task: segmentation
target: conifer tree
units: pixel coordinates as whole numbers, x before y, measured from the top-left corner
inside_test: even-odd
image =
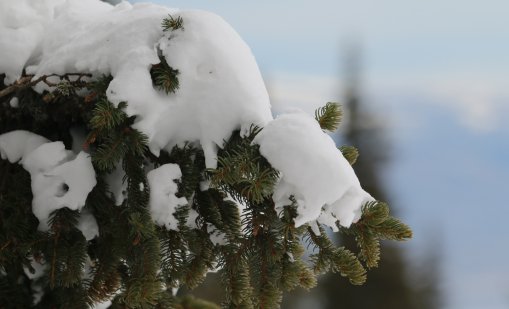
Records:
[[[329,274],[320,279],[318,291],[323,293],[324,303],[323,308],[332,309],[337,308],[338,301],[346,308],[353,309],[357,308],[426,309],[438,308],[439,293],[432,288],[437,286],[436,278],[433,277],[436,271],[436,265],[430,263],[426,264],[426,273],[421,274],[411,268],[409,263],[405,259],[404,247],[396,246],[391,242],[383,242],[381,248],[380,266],[370,272],[370,278],[362,287],[352,286],[341,281],[333,274]],[[344,105],[348,116],[348,123],[342,130],[344,143],[355,145],[358,151],[355,162],[353,167],[360,180],[367,190],[379,198],[387,200],[388,198],[381,174],[383,165],[390,159],[389,141],[384,133],[384,128],[376,124],[376,116],[363,101],[360,77],[360,57],[362,50],[350,46],[345,62],[347,67],[345,97]],[[347,235],[335,235],[342,238],[337,242],[350,248],[356,248],[355,240]],[[342,151],[346,150],[349,146],[341,146]],[[427,286],[429,290],[423,290],[420,286]],[[364,125],[367,123],[375,123],[374,126]]]
[[[360,250],[358,254],[332,243],[325,232],[325,225],[315,222],[302,222],[302,201],[291,195],[284,206],[275,205],[275,189],[285,176],[270,163],[258,141],[269,128],[253,125],[247,130],[234,130],[218,149],[217,156],[211,165],[209,148],[192,140],[154,153],[149,146],[150,137],[137,128],[137,116],[133,115],[131,102],[111,102],[113,76],[94,74],[88,71],[36,76],[25,71],[14,83],[5,82],[6,74],[0,76],[0,145],[2,152],[0,171],[0,308],[89,308],[99,303],[110,302],[109,308],[186,308],[191,301],[195,308],[211,306],[203,302],[176,298],[173,291],[182,287],[192,289],[199,285],[210,270],[218,270],[225,293],[222,308],[278,308],[283,291],[301,287],[309,289],[316,285],[316,275],[327,272],[339,273],[354,285],[366,282],[366,270],[377,263],[380,239],[403,240],[411,238],[411,231],[406,225],[390,215],[388,206],[384,202],[370,201],[362,206],[361,216],[348,228],[341,226],[340,232],[355,236]],[[170,60],[160,53],[158,62],[147,72],[160,96],[170,96],[180,91],[181,70],[171,67]],[[338,105],[329,103],[316,112],[316,121],[323,130],[333,130],[339,125],[340,113]],[[186,31],[186,19],[175,15],[163,19],[162,30],[170,41],[177,32]],[[154,215],[158,189],[172,204],[175,211],[168,217]],[[109,179],[119,171],[123,172],[120,178],[122,191],[118,192]],[[87,199],[82,206],[66,199],[77,195]],[[309,259],[303,256],[305,246],[314,249]],[[72,154],[72,148],[79,148],[80,154]],[[41,202],[49,214],[41,213]]]

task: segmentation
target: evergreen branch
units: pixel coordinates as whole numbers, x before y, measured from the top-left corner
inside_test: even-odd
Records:
[[[44,75],[37,78],[33,81],[34,75],[23,75],[16,81],[11,85],[1,90],[0,91],[0,98],[8,95],[14,92],[35,86],[39,83],[42,82],[51,87],[56,87],[59,85],[49,81],[48,78],[53,77],[57,77],[61,79],[65,79],[69,80],[69,77],[78,77],[77,81],[70,81],[69,84],[81,87],[85,87],[88,83],[84,83],[81,79],[83,77],[91,77],[91,74],[81,73],[69,73],[61,75],[55,74]]]
[[[59,231],[57,231],[54,236],[53,250],[51,266],[50,279],[50,288],[52,288],[52,290],[55,286],[55,278],[57,255],[57,250],[58,240],[60,235]]]
[[[376,235],[380,239],[396,240],[401,241],[410,239],[412,236],[412,232],[410,228],[399,220],[389,215],[389,208],[386,203],[375,201],[367,204],[363,206],[362,211],[363,213],[359,222],[354,225],[354,230],[364,231],[368,230]]]
[[[165,280],[165,284],[170,288],[177,287],[182,280],[182,278],[185,272],[185,261],[187,258],[187,254],[188,250],[186,241],[184,237],[184,233],[180,233],[172,230],[168,231],[163,228],[159,228],[161,243],[161,263],[162,273]]]
[[[160,62],[161,63],[153,65],[150,71],[151,76],[153,83],[156,88],[160,90],[165,91],[166,94],[170,93],[174,93],[178,90],[179,86],[179,82],[178,77],[179,71],[169,66],[164,56],[159,56]]]
[[[356,237],[357,244],[360,250],[358,255],[360,259],[366,263],[366,268],[372,268],[377,267],[380,259],[380,241],[376,236],[369,232],[359,232]]]
[[[235,199],[240,202],[248,202],[261,203],[266,198],[270,197],[273,192],[274,186],[279,177],[279,173],[273,168],[259,152],[259,146],[251,144],[253,137],[261,130],[257,127],[251,127],[251,131],[247,136],[241,137],[236,131],[231,137],[229,141],[225,143],[225,147],[218,152],[218,167],[214,170],[209,170],[209,174],[212,186],[217,187],[229,193]]]
[[[121,133],[117,133],[115,132],[113,136],[107,136],[102,144],[100,144],[96,151],[92,153],[92,161],[97,168],[102,171],[110,171],[114,169],[116,165],[126,154],[129,150],[129,145],[126,141],[125,135]]]
[[[220,309],[220,307],[213,303],[200,299],[196,298],[191,295],[186,295],[177,299],[178,305],[178,309],[182,308],[182,309],[186,308],[191,309]]]
[[[315,235],[311,228],[308,228],[308,235],[319,251],[317,254],[311,255],[311,258],[314,263],[314,267],[315,273],[321,273],[325,271],[339,272],[343,276],[348,277],[351,283],[355,285],[362,285],[366,280],[366,271],[360,262],[353,253],[343,247],[337,248],[330,241],[321,227],[319,227],[321,235]]]
[[[389,216],[389,208],[387,204],[382,202],[374,201],[365,204],[362,208],[362,215],[360,220],[348,229],[342,229],[343,233],[354,235],[360,250],[359,254],[359,258],[363,260],[368,268],[377,267],[380,259],[380,239],[399,240],[405,240],[412,237],[412,232],[410,228],[395,218]]]
[[[318,108],[315,112],[315,118],[318,122],[320,126],[324,130],[331,131],[331,132],[335,131],[338,127],[342,117],[342,112],[339,104],[331,102],[328,102],[325,106]]]
[[[377,227],[377,232],[382,239],[393,240],[399,241],[411,239],[413,235],[412,236],[412,231],[407,225],[403,223],[399,220],[393,217],[387,219]]]
[[[159,157],[153,157],[154,161],[161,165],[171,163],[179,165],[182,173],[182,176],[178,185],[178,196],[183,196],[189,199],[195,194],[195,191],[199,191],[199,186],[201,181],[205,180],[204,174],[205,166],[205,161],[203,151],[189,143],[186,143],[183,147],[175,146],[172,149],[169,153],[161,152]]]
[[[93,116],[90,120],[90,124],[92,129],[100,131],[105,131],[114,129],[116,127],[120,126],[126,122],[128,116],[120,109],[126,105],[121,103],[118,108],[115,108],[111,102],[109,102],[105,96],[102,96],[97,103],[94,108],[92,112]]]
[[[181,16],[173,17],[172,15],[168,15],[168,17],[164,18],[161,25],[163,29],[163,31],[174,31],[179,29],[183,29],[183,20]]]
[[[56,91],[60,93],[62,95],[66,97],[70,96],[75,90],[74,86],[68,80],[64,80],[55,85]]]
[[[350,165],[354,165],[356,162],[358,158],[359,154],[358,149],[352,146],[342,146],[339,148],[342,154],[345,158],[350,164]]]
[[[224,260],[222,264],[221,262],[222,268],[220,274],[225,287],[225,292],[226,298],[224,304],[224,308],[225,306],[237,308],[242,305],[242,308],[252,308],[251,295],[252,297],[252,288],[250,284],[250,277],[249,266],[244,255],[238,255],[237,247],[233,246],[225,246],[222,253]]]
[[[188,260],[186,261],[184,281],[185,285],[192,289],[199,285],[205,278],[208,271],[213,268],[213,264],[215,259],[213,245],[209,238],[208,232],[197,230],[196,229],[191,232],[189,242],[189,251]]]

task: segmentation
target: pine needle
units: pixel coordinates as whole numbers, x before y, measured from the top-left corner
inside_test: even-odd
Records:
[[[325,130],[333,132],[337,129],[342,118],[342,113],[340,105],[337,103],[332,102],[328,102],[324,107],[318,108],[315,112],[315,118],[318,122],[321,128]]]

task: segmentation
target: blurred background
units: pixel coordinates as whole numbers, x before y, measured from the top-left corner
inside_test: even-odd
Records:
[[[339,276],[325,276],[311,293],[296,292],[286,297],[284,308],[401,308],[490,309],[509,308],[509,210],[505,196],[509,191],[509,3],[505,0],[450,0],[406,1],[402,0],[314,1],[291,0],[266,1],[159,0],[155,2],[171,7],[204,9],[221,15],[235,28],[249,45],[258,62],[271,97],[274,114],[296,106],[309,112],[329,101],[341,102],[345,111],[343,124],[334,137],[338,143],[359,147],[361,157],[354,167],[364,187],[378,199],[388,201],[395,213],[413,228],[415,238],[404,244],[385,244],[381,267],[368,275],[368,284],[354,288]],[[349,240],[338,240],[348,245]]]

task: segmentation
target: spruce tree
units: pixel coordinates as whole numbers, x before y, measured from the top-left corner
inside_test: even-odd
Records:
[[[381,259],[379,267],[370,272],[370,280],[361,287],[355,287],[337,280],[337,276],[330,274],[322,278],[319,282],[326,299],[324,308],[330,309],[337,308],[337,301],[341,302],[345,308],[353,309],[357,308],[426,309],[438,308],[437,304],[439,296],[436,290],[425,291],[419,287],[423,283],[436,286],[436,280],[433,276],[437,265],[427,264],[426,273],[420,274],[411,268],[406,259],[404,248],[396,246],[390,242],[383,242],[381,248]],[[349,52],[345,60],[347,67],[345,106],[348,116],[348,124],[343,130],[343,142],[355,145],[361,155],[356,159],[353,167],[360,180],[365,188],[379,198],[389,200],[381,175],[382,169],[390,158],[390,141],[384,133],[384,128],[376,125],[375,113],[363,102],[359,72],[361,49],[350,47]],[[342,235],[339,243],[350,248],[355,248],[355,239],[346,235]],[[375,123],[375,126],[366,126],[365,123]]]
[[[380,239],[403,240],[411,237],[410,228],[389,214],[388,204],[377,201],[366,202],[362,207],[361,216],[348,227],[333,223],[340,233],[354,235],[360,250],[358,254],[333,244],[325,232],[326,226],[318,222],[302,222],[303,201],[292,195],[283,207],[275,204],[275,190],[285,176],[269,162],[259,141],[269,128],[254,124],[247,130],[234,130],[218,149],[216,159],[210,161],[210,149],[192,140],[155,152],[150,149],[150,138],[137,127],[138,119],[131,102],[111,102],[113,76],[89,72],[59,72],[38,76],[24,71],[15,82],[7,82],[8,72],[0,76],[0,146],[2,152],[0,172],[0,308],[88,308],[110,301],[109,308],[187,308],[191,302],[194,308],[211,306],[203,302],[175,296],[174,291],[182,287],[192,289],[200,285],[209,271],[218,270],[225,293],[222,308],[278,308],[283,291],[301,287],[309,289],[315,286],[317,275],[328,272],[338,273],[357,286],[366,282],[366,269],[377,264]],[[146,72],[160,96],[171,96],[180,91],[200,91],[200,89],[180,89],[181,74],[187,73],[172,67],[164,54],[159,54],[159,63],[153,64]],[[329,103],[316,112],[316,122],[324,131],[336,129],[341,119],[338,104]],[[172,14],[162,21],[162,33],[171,41],[175,32],[186,31],[186,19]],[[39,198],[48,192],[36,186],[56,177],[86,183],[90,190],[61,181],[50,201]],[[157,201],[158,186],[176,209],[169,218],[155,217],[153,206]],[[52,203],[84,192],[84,205],[58,207]],[[79,158],[92,166],[85,170],[82,163],[77,171],[93,172],[93,179],[70,168]],[[122,191],[114,190],[109,179],[119,171]],[[37,206],[43,202],[51,211],[45,218]],[[313,248],[311,257],[304,256],[305,247]],[[45,155],[35,156],[34,153],[56,148]],[[80,154],[74,156],[69,149],[79,148]],[[12,145],[20,148],[20,157]],[[26,138],[26,143],[20,143],[20,137]]]

